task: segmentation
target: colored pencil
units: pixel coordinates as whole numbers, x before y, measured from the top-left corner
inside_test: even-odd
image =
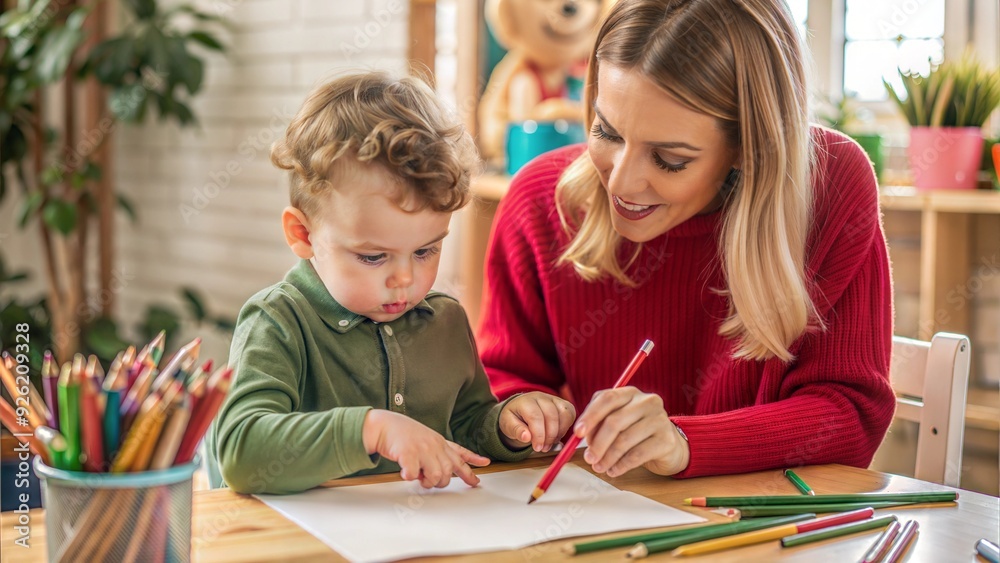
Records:
[[[51,352],[47,350],[44,355],[42,370],[42,383],[44,396],[49,408],[49,413],[48,426],[55,430],[59,430],[58,374],[58,366]]]
[[[683,545],[673,550],[672,555],[677,556],[697,555],[779,539],[786,536],[817,530],[870,518],[874,513],[874,509],[868,508],[860,510],[838,514],[798,523],[792,523],[727,537],[709,540]],[[639,544],[626,555],[633,558],[644,557],[648,554],[666,550],[654,542],[647,544]]]
[[[59,406],[60,416],[60,431],[66,439],[67,446],[64,458],[66,469],[73,471],[81,470],[80,457],[81,450],[80,443],[80,405],[79,374],[78,370],[82,370],[82,366],[78,366],[78,361],[68,362],[63,366],[58,383]]]
[[[882,563],[894,563],[900,560],[915,537],[918,531],[919,525],[916,520],[909,520],[904,524],[902,529],[895,539],[882,561]]]
[[[784,472],[785,477],[804,495],[815,496],[815,493],[810,486],[803,481],[796,473],[790,469],[786,469]]]
[[[198,445],[221,406],[224,399],[229,390],[233,371],[229,366],[222,369],[213,376],[210,386],[200,403],[198,411],[193,413],[186,429],[174,461],[174,466],[189,462],[193,457]]]
[[[179,394],[177,403],[168,418],[149,464],[149,470],[163,469],[172,466],[191,415],[191,401],[189,396]]]
[[[164,351],[166,339],[166,332],[162,329],[148,345],[149,349],[149,354],[150,360],[154,366],[159,364]]]
[[[184,365],[184,363],[192,359],[196,362],[200,352],[201,338],[195,338],[195,339],[177,351],[167,364],[160,370],[152,385],[152,390],[157,390],[161,389],[172,379],[176,379],[177,373]]]
[[[61,469],[66,469],[64,459],[67,445],[64,437],[56,430],[47,426],[39,426],[34,429],[34,435],[47,449],[51,458],[51,464],[47,463],[50,466]]]
[[[28,420],[32,428],[46,424],[45,420],[40,414],[32,403],[31,392],[28,388],[30,383],[19,387],[17,383],[17,377],[15,374],[16,366],[12,367],[13,363],[13,358],[8,354],[0,364],[0,378],[10,394],[12,402],[12,405],[15,409],[19,407],[24,408],[25,416]],[[23,378],[27,381],[26,377]]]
[[[881,560],[885,553],[900,530],[901,526],[897,520],[889,525],[868,549],[862,558],[861,563],[875,563]]]
[[[83,454],[82,461],[84,470],[90,472],[103,472],[104,457],[103,448],[103,418],[98,402],[99,387],[96,381],[95,373],[97,360],[95,356],[91,356],[81,380],[79,389],[80,411],[80,441]]]
[[[134,470],[138,456],[146,443],[157,439],[165,417],[168,400],[172,400],[173,394],[177,392],[177,384],[168,388],[167,392],[172,393],[170,397],[156,393],[151,394],[144,402],[134,424],[129,430],[117,455],[112,463],[110,472],[119,473]]]
[[[120,412],[122,416],[121,430],[124,434],[128,432],[143,403],[148,396],[155,373],[155,367],[148,364],[145,364],[121,404]]]
[[[954,503],[933,503],[887,502],[870,502],[868,503],[839,503],[804,505],[789,505],[781,506],[777,505],[767,506],[744,506],[730,507],[741,511],[741,516],[747,518],[796,514],[804,512],[827,513],[840,512],[869,507],[878,509],[909,506],[919,504],[926,507],[954,506]]]
[[[535,502],[545,493],[561,469],[574,454],[582,438],[574,433],[569,439],[542,477],[529,497],[528,504]],[[612,388],[619,388],[626,385],[653,348],[654,343],[647,338]]]
[[[954,491],[939,491],[937,492],[903,493],[871,493],[837,494],[808,496],[798,495],[757,496],[711,497],[697,497],[684,499],[683,504],[694,506],[750,506],[773,505],[808,504],[858,502],[942,502],[955,501],[958,497],[958,493]]]
[[[18,423],[18,417],[13,407],[4,400],[0,398],[0,422],[7,427],[16,439],[20,442],[28,445],[29,449],[37,455],[41,456],[44,461],[49,464],[51,460],[50,454],[44,444],[35,437],[33,430],[24,427]]]
[[[850,523],[815,531],[807,532],[785,537],[781,539],[781,546],[787,548],[832,538],[840,537],[858,532],[870,530],[887,526],[894,522],[899,522],[895,516],[890,515],[879,518],[874,518],[858,522]]]
[[[128,366],[127,377],[126,394],[130,393],[142,372],[148,368],[154,369],[157,364],[151,362],[150,354],[148,345],[146,345],[136,354],[131,364],[126,363],[125,365]]]
[[[121,420],[120,409],[122,392],[127,384],[127,377],[124,366],[127,360],[127,351],[118,354],[111,366],[107,375],[102,384],[102,392],[105,404],[103,415],[103,431],[105,458],[109,460],[113,458],[120,445],[120,430]]]
[[[986,539],[980,539],[976,544],[976,550],[979,555],[992,563],[1000,563],[1000,546]]]
[[[621,537],[570,544],[566,544],[563,548],[563,552],[571,555],[580,554],[609,549],[634,546],[638,543],[669,540],[677,542],[675,547],[689,543],[763,529],[785,524],[804,521],[815,517],[814,513],[774,518],[766,518],[729,523],[702,526],[680,530],[673,530],[640,534]]]

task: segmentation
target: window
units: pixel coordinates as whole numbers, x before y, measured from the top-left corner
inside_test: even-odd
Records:
[[[944,57],[945,0],[846,0],[845,14],[843,91],[854,93],[860,101],[879,101],[888,98],[882,82],[883,78],[898,88],[903,88],[897,68],[926,74],[932,64],[940,63]]]
[[[801,37],[805,40],[807,31],[807,20],[809,0],[787,0],[793,19],[796,23]]]

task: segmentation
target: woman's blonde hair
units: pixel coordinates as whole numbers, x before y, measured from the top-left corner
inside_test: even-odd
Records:
[[[289,125],[283,138],[274,143],[271,149],[271,160],[277,167],[291,171],[290,203],[310,217],[318,211],[321,200],[318,196],[333,188],[331,179],[339,161],[347,157],[357,162],[378,164],[411,189],[400,191],[397,204],[415,202],[406,210],[417,211],[428,207],[439,212],[454,212],[469,202],[471,176],[479,164],[474,142],[459,121],[447,110],[423,81],[413,77],[394,78],[385,72],[370,72],[339,77],[314,89]]]
[[[801,43],[794,24],[782,1],[768,0],[620,0],[603,23],[591,55],[586,88],[586,124],[594,121],[593,101],[598,97],[598,65],[605,64],[639,72],[691,110],[713,117],[731,145],[739,150],[739,178],[727,199],[719,244],[727,287],[719,291],[729,296],[729,315],[720,326],[720,334],[738,341],[734,357],[758,360],[776,357],[789,362],[793,357],[788,347],[812,325],[821,326],[808,290],[805,269],[806,240],[809,229],[812,199],[811,176],[813,147],[808,119],[808,100]],[[609,205],[598,173],[586,152],[567,168],[557,186],[557,206],[562,223],[572,239],[559,261],[571,264],[586,281],[609,275],[624,284],[634,283],[625,273],[642,248],[638,244],[625,263],[618,262],[622,238],[613,230]]]

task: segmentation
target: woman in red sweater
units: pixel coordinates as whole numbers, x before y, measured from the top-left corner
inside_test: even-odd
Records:
[[[803,56],[797,31],[783,3],[772,0],[620,0],[603,25],[590,60],[587,93],[589,142],[541,156],[515,177],[497,215],[487,261],[487,279],[479,346],[494,391],[500,398],[535,390],[568,395],[581,413],[574,430],[590,443],[585,459],[597,471],[616,476],[641,465],[658,474],[686,477],[829,463],[867,467],[891,420],[895,402],[888,378],[892,328],[891,279],[872,166],[858,145],[841,134],[809,125]],[[647,337],[657,345],[626,389],[607,390]]]

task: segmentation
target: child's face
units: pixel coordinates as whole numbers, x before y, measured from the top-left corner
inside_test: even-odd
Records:
[[[333,180],[335,187],[315,218],[311,220],[310,240],[314,254],[311,261],[331,295],[339,304],[353,312],[379,322],[388,322],[398,318],[411,309],[424,298],[435,281],[439,264],[442,240],[447,233],[451,214],[426,209],[413,213],[404,212],[394,200],[400,183],[380,166],[357,164],[343,167]]]

